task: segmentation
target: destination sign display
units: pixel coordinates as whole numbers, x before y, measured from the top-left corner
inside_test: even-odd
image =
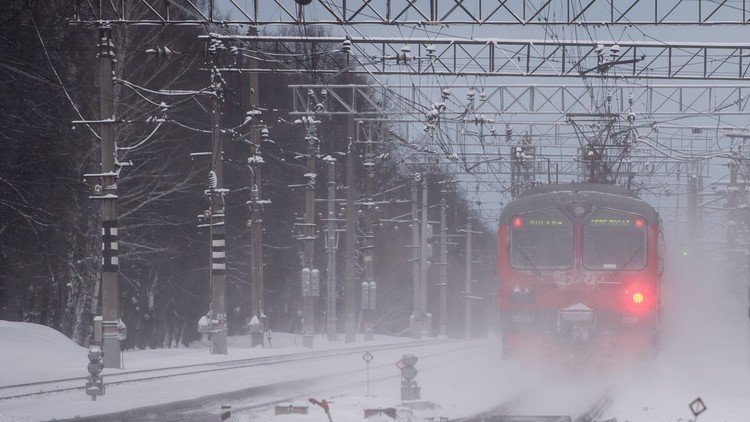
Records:
[[[591,226],[608,227],[628,227],[633,226],[633,220],[626,218],[594,218],[588,221]]]
[[[526,222],[527,226],[532,227],[561,227],[565,225],[565,223],[563,220],[553,219],[528,219]]]
[[[589,222],[589,226],[594,227],[634,227],[640,229],[644,227],[644,220],[641,218],[592,218]]]

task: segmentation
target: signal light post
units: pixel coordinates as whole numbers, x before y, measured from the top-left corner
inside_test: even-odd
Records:
[[[447,257],[447,229],[446,214],[447,202],[445,198],[441,198],[440,205],[440,270],[439,275],[440,301],[439,332],[440,336],[447,337]]]
[[[346,238],[345,265],[345,284],[344,288],[345,296],[344,310],[345,318],[345,341],[347,344],[355,342],[356,323],[355,294],[356,285],[355,276],[356,224],[356,220],[355,209],[356,205],[355,166],[354,166],[355,154],[353,144],[355,125],[352,117],[350,115],[348,125],[348,135],[349,141],[347,150],[346,175],[347,195],[346,204],[346,230],[345,234]]]
[[[227,333],[226,288],[225,276],[226,268],[226,257],[224,201],[225,191],[223,181],[223,159],[221,117],[222,87],[221,78],[214,66],[217,53],[213,39],[209,39],[207,43],[207,60],[211,68],[210,73],[212,93],[211,100],[211,138],[212,142],[211,163],[211,170],[209,174],[209,185],[205,193],[210,202],[210,207],[207,213],[207,223],[209,227],[209,240],[211,249],[210,266],[210,282],[211,302],[208,318],[211,334],[211,340],[210,353],[215,354],[227,354]]]
[[[376,284],[374,280],[374,239],[373,224],[374,202],[373,198],[374,180],[375,175],[374,170],[375,163],[372,151],[372,141],[368,139],[365,143],[365,156],[364,165],[366,174],[365,183],[364,228],[363,256],[364,266],[364,280],[362,283],[362,301],[361,306],[363,318],[363,330],[365,341],[369,341],[373,340],[373,328],[372,319],[375,308],[376,296]],[[360,132],[359,125],[362,122],[357,122],[357,138]]]
[[[418,198],[419,192],[419,188],[422,178],[421,174],[415,172],[411,185],[412,211],[411,219],[412,241],[412,245],[409,246],[412,248],[413,294],[413,312],[411,316],[411,325],[410,329],[412,338],[418,339],[422,338],[423,313],[421,307],[422,303],[421,298],[421,280],[420,247],[419,219],[418,217],[419,209]]]
[[[465,297],[465,336],[467,339],[471,338],[472,328],[472,252],[472,227],[471,216],[467,216],[466,242],[465,281],[465,289],[464,293]]]
[[[423,177],[422,184],[421,213],[420,248],[419,247],[420,260],[420,291],[419,295],[420,305],[420,310],[422,313],[422,330],[425,335],[429,337],[432,335],[432,315],[427,312],[427,274],[430,263],[428,259],[430,255],[431,246],[427,243],[430,239],[431,227],[428,220],[428,187],[427,179]]]
[[[262,167],[264,163],[261,153],[261,141],[268,141],[268,128],[257,129],[257,127],[261,122],[255,121],[255,117],[260,114],[259,110],[260,104],[260,91],[259,76],[257,72],[247,72],[247,78],[250,86],[250,90],[242,90],[243,102],[249,104],[253,127],[250,132],[251,148],[247,164],[250,170],[250,199],[247,203],[249,208],[250,216],[248,223],[251,238],[250,243],[250,261],[251,265],[250,278],[250,318],[257,317],[261,323],[263,331],[268,329],[268,322],[264,310],[264,283],[263,260],[263,226],[262,205],[270,201],[262,199]],[[250,70],[258,67],[256,57],[248,56],[246,65]],[[257,27],[250,27],[248,34],[257,34]]]
[[[319,139],[317,135],[317,126],[318,122],[312,114],[302,119],[306,127],[305,139],[307,151],[307,159],[306,174],[307,182],[305,196],[305,210],[303,226],[303,271],[302,275],[303,315],[303,347],[313,348],[314,336],[315,303],[319,294],[319,271],[314,268],[314,248],[316,239],[315,208],[315,190],[317,177],[316,170],[316,159],[319,152]],[[305,287],[305,274],[306,270],[309,274],[309,278]]]
[[[336,265],[338,249],[338,231],[336,227],[335,190],[336,190],[335,169],[336,160],[330,157],[323,158],[328,164],[327,226],[325,240],[327,259],[326,318],[327,319],[326,330],[329,342],[337,340],[337,323],[336,310],[337,288]]]

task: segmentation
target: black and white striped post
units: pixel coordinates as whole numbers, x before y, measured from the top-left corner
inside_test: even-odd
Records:
[[[103,124],[101,131],[101,156],[102,172],[100,176],[103,184],[95,189],[96,195],[90,198],[102,201],[101,211],[102,231],[102,266],[101,279],[102,301],[102,338],[103,364],[105,368],[122,368],[120,344],[121,335],[118,330],[119,322],[119,285],[116,199],[117,201],[117,173],[115,169],[115,135],[113,123]],[[102,120],[114,120],[113,66],[115,55],[112,39],[112,28],[108,25],[102,25],[99,29],[100,97],[100,111]]]
[[[211,170],[209,174],[209,188],[205,192],[211,204],[208,213],[208,223],[210,227],[211,260],[210,275],[211,305],[210,311],[211,327],[211,345],[210,349],[212,354],[227,354],[227,320],[225,274],[226,270],[225,243],[225,211],[224,196],[227,191],[224,187],[223,178],[223,159],[221,118],[222,114],[221,107],[223,100],[223,80],[215,67],[216,56],[219,49],[215,40],[209,39],[206,46],[207,54],[206,61],[211,69],[211,88],[212,92],[211,101],[211,123],[212,127],[211,134],[212,143],[211,160]]]

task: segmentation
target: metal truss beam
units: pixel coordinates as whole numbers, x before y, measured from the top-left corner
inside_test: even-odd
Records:
[[[506,114],[527,115],[548,115],[557,116],[572,113],[596,113],[607,109],[616,112],[631,112],[640,116],[652,116],[697,114],[706,115],[750,115],[747,98],[750,93],[750,85],[679,85],[613,86],[542,84],[503,84],[494,86],[450,85],[451,100],[443,115],[453,119],[463,115],[467,107],[467,95],[471,92],[475,100],[470,118],[480,114],[488,117]],[[290,85],[293,98],[293,115],[309,114],[308,90],[313,89],[316,93],[325,88],[327,95],[325,114],[334,115],[356,115],[364,117],[391,116],[403,115],[409,110],[421,114],[433,103],[441,101],[442,87],[438,85],[391,85],[379,87],[368,85]],[[416,99],[417,104],[404,98]]]
[[[468,154],[463,160],[453,161],[445,159],[433,159],[417,157],[406,161],[404,165],[419,166],[436,166],[446,170],[451,174],[490,175],[512,175],[512,164],[507,154],[494,160],[487,160],[494,155],[489,153],[487,154]],[[696,160],[690,161],[656,157],[652,155],[644,154],[631,157],[632,171],[637,174],[639,178],[656,177],[674,177],[678,175],[686,175],[693,174],[708,175],[707,160]],[[573,155],[563,156],[550,155],[540,159],[532,160],[534,172],[538,180],[547,179],[548,170],[567,176],[580,176],[585,175],[583,162],[576,161],[578,157]]]
[[[106,21],[116,24],[151,25],[202,25],[209,24],[232,25],[410,25],[576,25],[599,26],[626,25],[745,25],[750,23],[750,6],[746,1],[686,0],[375,0],[316,0],[309,6],[301,7],[293,0],[113,0],[101,2],[79,1],[72,22],[95,23]]]
[[[523,40],[486,38],[466,39],[444,38],[383,38],[350,38],[352,45],[349,73],[375,75],[498,76],[640,79],[726,80],[750,80],[750,43],[620,42],[617,57],[609,56],[613,41],[537,40]],[[318,51],[339,51],[345,38],[338,37],[264,36],[227,36],[215,34],[211,36],[228,42],[251,41],[262,43],[275,51],[286,43],[304,43]],[[295,56],[287,62],[277,59],[266,61],[268,68],[257,71],[280,73],[300,73],[299,63],[304,57]],[[338,74],[342,69],[310,69],[318,74]],[[246,72],[255,70],[227,67],[220,70]],[[598,57],[597,46],[604,46],[603,54]]]

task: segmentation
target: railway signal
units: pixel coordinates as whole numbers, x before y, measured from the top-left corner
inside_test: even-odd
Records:
[[[103,352],[100,346],[90,346],[88,354],[89,363],[87,367],[89,374],[88,380],[85,387],[86,394],[91,396],[93,402],[96,400],[97,396],[105,394],[105,386],[103,382],[103,378],[100,374],[104,368],[103,361]]]
[[[405,354],[396,364],[397,368],[401,371],[401,401],[414,400],[419,400],[421,397],[420,388],[415,380],[418,371],[416,370],[415,365],[418,359],[415,355],[409,354]]]

